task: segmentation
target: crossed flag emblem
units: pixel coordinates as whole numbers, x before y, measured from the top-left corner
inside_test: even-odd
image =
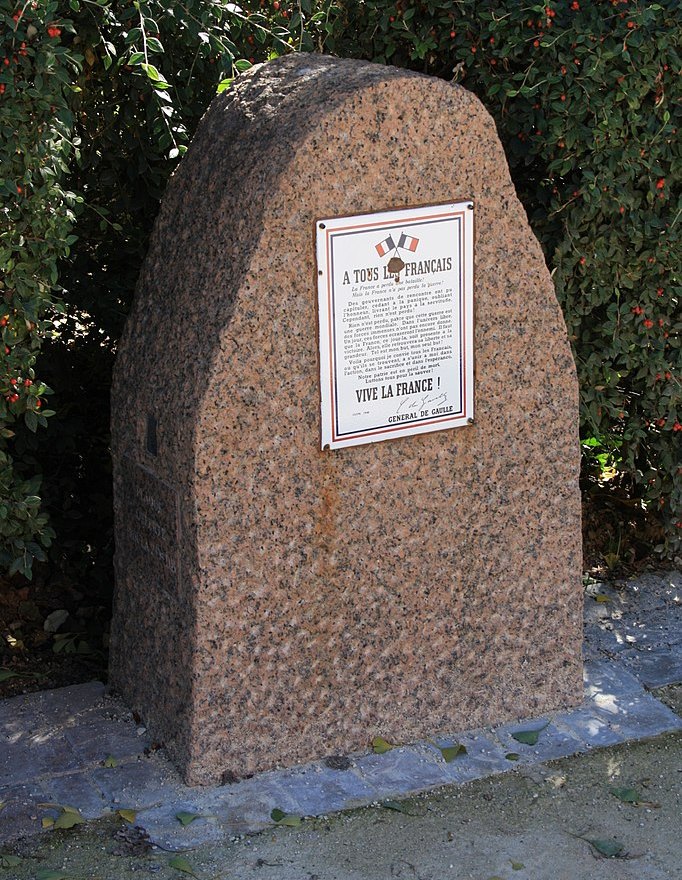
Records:
[[[417,238],[401,233],[397,245],[396,245],[392,235],[388,235],[384,240],[374,246],[381,258],[387,254],[393,252],[393,255],[389,261],[387,266],[388,272],[395,276],[396,282],[399,282],[399,274],[405,266],[404,262],[401,258],[399,253],[400,249],[415,252],[419,242]]]
[[[375,246],[380,258],[392,251],[397,251],[401,249],[408,250],[412,252],[416,251],[419,241],[417,238],[401,233],[397,246],[391,234],[385,239]]]

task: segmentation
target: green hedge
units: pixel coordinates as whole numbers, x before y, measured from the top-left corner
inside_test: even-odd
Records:
[[[585,481],[618,483],[639,506],[656,513],[665,529],[658,551],[672,554],[679,548],[682,523],[680,315],[680,127],[682,104],[680,42],[682,15],[678,0],[655,3],[602,0],[540,4],[470,0],[412,3],[369,0],[345,5],[345,19],[334,47],[339,53],[378,60],[455,80],[476,93],[496,120],[519,195],[545,251],[573,345],[581,388],[581,420]]]
[[[0,565],[29,575],[33,558],[42,559],[52,536],[43,510],[49,509],[59,534],[52,557],[82,575],[109,569],[111,502],[108,466],[108,391],[113,357],[158,205],[168,179],[213,94],[252,63],[291,51],[323,51],[403,66],[459,82],[477,93],[496,119],[518,191],[550,264],[576,355],[582,390],[581,412],[586,484],[608,481],[628,492],[634,504],[655,513],[664,528],[659,552],[672,553],[679,547],[682,506],[679,453],[680,425],[679,201],[680,19],[677,2],[565,2],[546,5],[468,0],[414,3],[261,0],[228,5],[210,0],[87,0],[22,3],[0,0],[5,25],[0,74],[1,200],[9,224],[0,228],[0,253],[7,270],[4,283],[6,366],[0,379]],[[46,423],[48,400],[56,413],[47,432],[34,431]],[[44,473],[41,507],[38,474]]]

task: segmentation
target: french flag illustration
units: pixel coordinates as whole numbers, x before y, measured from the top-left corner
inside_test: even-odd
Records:
[[[378,253],[381,258],[391,251],[395,250],[395,244],[393,239],[390,234],[387,238],[375,246]]]
[[[408,250],[412,252],[416,251],[419,241],[418,239],[402,233],[399,240],[398,248]]]

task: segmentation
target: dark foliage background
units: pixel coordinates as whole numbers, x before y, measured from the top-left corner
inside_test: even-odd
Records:
[[[0,564],[7,573],[29,576],[37,559],[41,579],[76,582],[105,606],[111,581],[112,522],[108,436],[110,375],[115,352],[161,195],[211,97],[251,64],[291,51],[322,51],[399,65],[458,82],[475,92],[495,117],[518,191],[550,266],[575,352],[580,380],[585,496],[606,499],[623,524],[635,524],[639,543],[632,555],[677,553],[682,523],[679,267],[680,243],[680,8],[677,0],[526,3],[449,0],[442,2],[297,0],[248,0],[237,5],[205,0],[33,0],[0,0],[3,34],[0,40],[0,261],[3,265],[1,330],[5,353],[0,378]],[[608,554],[619,559],[625,526],[616,528]]]

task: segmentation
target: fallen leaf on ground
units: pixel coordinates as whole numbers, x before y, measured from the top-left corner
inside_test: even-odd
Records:
[[[129,855],[138,856],[147,854],[153,848],[147,832],[137,826],[126,824],[119,830],[114,835],[116,842],[111,854],[124,856]]]
[[[399,801],[388,799],[389,800],[381,801],[379,805],[384,808],[406,814],[407,815],[413,815],[405,804]]]
[[[49,614],[47,618],[45,619],[43,627],[44,631],[48,633],[56,633],[69,616],[69,612],[65,609],[58,609]]]
[[[37,805],[41,808],[55,809],[61,811],[57,818],[46,817],[42,819],[42,828],[48,828],[69,829],[86,821],[77,808],[71,806],[51,803],[41,803]]]
[[[383,738],[379,736],[373,738],[372,743],[372,747],[373,751],[377,754],[383,754],[393,749],[395,747]]]
[[[439,747],[445,763],[449,763],[453,761],[457,758],[467,754],[466,747],[462,744],[455,744],[457,745],[446,747]]]
[[[624,803],[635,804],[640,802],[640,798],[638,792],[633,788],[623,787],[609,788],[610,793]]]
[[[54,823],[54,829],[69,829],[79,824],[83,824],[86,821],[79,811],[77,811],[72,808],[68,810],[66,808],[57,818]]]
[[[543,732],[549,725],[549,721],[546,724],[539,728],[518,731],[511,733],[512,738],[523,744],[533,746],[537,744],[541,732]]]
[[[197,878],[198,876],[186,858],[182,856],[176,856],[171,858],[168,865],[178,871],[185,873],[193,877]]]
[[[181,811],[176,814],[177,819],[183,827],[185,827],[201,817],[201,815],[192,813],[185,811]]]
[[[599,854],[609,858],[615,858],[620,856],[624,849],[624,844],[614,839],[594,839],[582,838],[592,846]]]
[[[121,809],[117,811],[119,816],[123,819],[130,824],[134,824],[137,815],[137,811],[130,809]]]
[[[520,759],[520,755],[518,753],[510,752],[505,755],[505,758],[510,761],[517,761]]]
[[[13,855],[9,854],[7,855],[0,855],[0,867],[5,868],[16,867],[21,864],[22,859],[20,857]]]
[[[525,867],[524,863],[517,862],[510,859],[512,870],[515,870],[513,871],[523,870]]]
[[[271,812],[271,819],[279,825],[291,827],[296,827],[300,825],[303,819],[298,815],[287,813],[278,808],[274,808]]]
[[[605,594],[601,593],[596,595],[595,596],[594,598],[597,603],[604,604],[610,602],[610,597]]]

